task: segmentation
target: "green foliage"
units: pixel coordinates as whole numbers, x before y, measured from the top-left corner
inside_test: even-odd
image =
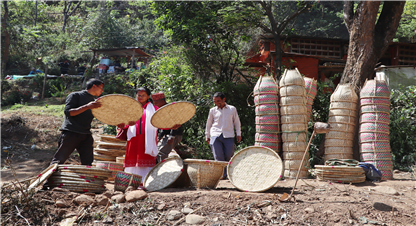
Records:
[[[220,83],[207,79],[196,77],[193,72],[192,67],[185,62],[183,55],[183,51],[177,47],[172,47],[171,49],[167,49],[165,54],[156,59],[145,69],[139,72],[139,76],[146,76],[146,82],[137,84],[140,86],[147,86],[154,92],[160,91],[164,92],[168,102],[181,101],[189,101],[195,104],[196,108],[196,113],[192,119],[183,125],[184,131],[183,142],[189,146],[196,149],[196,153],[193,158],[213,159],[212,153],[208,145],[205,141],[205,129],[206,121],[208,117],[209,109],[214,106],[212,100],[212,96],[215,92],[220,91],[224,92],[227,97],[227,103],[236,107],[239,115],[242,126],[242,142],[237,145],[237,150],[254,144],[254,135],[255,131],[254,122],[254,108],[247,107],[246,100],[252,90],[252,88],[244,84],[231,82],[229,81]]]
[[[104,125],[103,130],[103,134],[116,135],[117,135],[117,133],[116,126],[106,125]]]
[[[390,128],[390,143],[393,159],[394,168],[409,171],[411,166],[416,164],[416,90],[416,86],[409,86],[407,87],[401,87],[400,89],[391,91]]]
[[[406,1],[401,20],[399,26],[397,30],[396,37],[394,41],[398,41],[409,42],[414,43],[416,40],[416,2],[414,1]]]

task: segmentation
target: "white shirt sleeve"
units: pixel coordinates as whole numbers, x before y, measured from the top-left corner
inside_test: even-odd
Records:
[[[241,136],[241,124],[236,108],[232,109],[234,110],[233,115],[233,121],[234,127],[236,131],[236,135],[239,136]]]
[[[210,109],[206,125],[206,129],[205,132],[206,138],[210,138],[210,131],[214,120],[213,116],[212,109]]]

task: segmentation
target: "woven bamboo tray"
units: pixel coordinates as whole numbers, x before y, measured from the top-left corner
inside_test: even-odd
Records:
[[[103,176],[95,176],[87,174],[85,174],[79,173],[81,174],[75,173],[65,172],[55,171],[52,175],[51,177],[58,177],[69,178],[73,178],[78,179],[78,178],[82,179],[95,180],[101,180],[103,181],[107,179],[109,177]]]
[[[204,187],[209,188],[215,188],[222,177],[224,173],[224,167],[228,164],[227,162],[210,160],[192,159],[185,159],[184,162],[187,166],[187,172],[191,181],[191,184],[199,189]]]
[[[179,102],[171,103],[164,106],[158,109],[154,114],[151,119],[151,124],[157,128],[171,128],[178,124],[183,124],[189,120],[193,117],[196,111],[195,105],[190,102],[182,101]]]
[[[135,122],[140,119],[143,113],[143,109],[141,105],[138,101],[131,97],[125,95],[117,94],[112,94],[101,97],[96,101],[102,104],[100,108],[96,108],[91,110],[93,115],[100,121],[106,124],[111,125],[117,125],[122,123],[127,124],[131,121]]]
[[[107,135],[101,134],[99,135],[98,135],[100,139],[100,141],[104,142],[113,143],[126,143],[126,141],[122,140],[119,139],[114,136],[110,135]]]
[[[233,156],[229,163],[227,170],[230,181],[236,188],[243,191],[256,192],[261,192],[271,188],[283,177],[283,166],[282,161],[277,153],[269,148],[252,146],[243,149]]]
[[[28,190],[31,190],[41,185],[55,172],[58,167],[58,164],[55,164],[51,165],[40,173],[34,181],[32,181],[28,188]]]
[[[80,165],[59,165],[58,167],[58,171],[61,172],[70,173],[74,173],[78,174],[87,175],[91,177],[99,176],[100,177],[110,177],[111,175],[111,171],[106,169],[103,169],[95,167]]]
[[[111,149],[124,150],[126,149],[126,145],[128,144],[124,143],[116,143],[104,142],[98,141],[100,142],[96,142],[97,146],[97,148],[102,149]]]
[[[92,153],[94,154],[94,159],[100,161],[111,161],[115,162],[116,158],[117,157],[111,156],[110,156],[102,154],[96,152]]]
[[[183,171],[183,160],[179,157],[174,156],[163,160],[155,166],[152,169],[146,176],[144,180],[143,185],[148,191],[155,191],[163,189],[169,186],[173,183],[179,178]]]
[[[120,156],[125,155],[126,151],[127,150],[113,149],[104,149],[94,148],[94,152],[98,153],[99,154],[115,157],[119,157]]]

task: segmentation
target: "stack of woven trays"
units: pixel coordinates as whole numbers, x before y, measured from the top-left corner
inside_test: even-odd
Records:
[[[254,95],[255,110],[256,116],[255,120],[256,126],[255,142],[255,146],[267,147],[279,153],[280,145],[280,134],[279,136],[280,128],[279,126],[280,122],[279,118],[278,100],[279,100],[278,96],[279,88],[276,82],[273,77],[269,76],[260,76],[253,91]]]
[[[98,161],[107,161],[116,162],[117,157],[122,157],[126,152],[126,141],[120,140],[115,137],[116,136],[106,135],[100,135],[100,141],[96,142],[96,146],[94,149],[94,159]]]
[[[317,90],[317,81],[313,78],[304,77],[305,83],[305,87],[307,95],[306,108],[307,106],[307,121],[309,122],[312,112],[312,107],[315,96],[316,98]]]
[[[284,172],[284,176],[290,178],[296,177],[301,164],[303,155],[307,146],[307,135],[308,121],[306,103],[307,99],[305,85],[305,81],[297,69],[293,70],[288,70],[286,69],[280,81],[280,100],[282,139],[283,143],[282,148],[283,152]],[[299,178],[305,178],[309,175],[304,163],[299,174]]]
[[[116,174],[120,171],[124,171],[124,163],[120,163],[108,161],[97,161],[96,163],[96,167],[98,168],[107,169],[111,171],[112,173],[111,177],[110,177],[106,180],[110,181],[114,181]]]
[[[331,96],[330,100],[329,117],[328,122],[331,126],[330,130],[325,137],[325,153],[324,158],[325,160],[332,159],[353,159],[353,142],[355,129],[355,125],[357,117],[357,111],[358,97],[351,85],[347,84],[340,85],[339,84],[334,92]]]
[[[89,166],[79,165],[59,165],[56,171],[49,177],[48,181],[48,185],[52,188],[56,187],[63,188],[67,189],[74,192],[88,192],[99,193],[105,190],[104,184],[104,180],[108,179],[108,177],[111,177],[111,171],[104,169]]]
[[[315,165],[315,176],[316,174],[318,180],[325,181],[329,180],[332,181],[342,183],[360,183],[364,182],[366,178],[364,170],[361,167],[357,166],[337,166],[319,165]]]
[[[382,172],[382,180],[392,179],[392,158],[389,140],[390,107],[390,92],[388,86],[385,81],[375,80],[367,80],[364,85],[360,93],[360,127],[359,131],[360,135],[360,150],[361,160],[364,162],[373,164],[376,168]]]

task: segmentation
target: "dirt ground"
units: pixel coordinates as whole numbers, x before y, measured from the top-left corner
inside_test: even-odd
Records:
[[[204,217],[203,225],[219,226],[224,225],[410,225],[416,225],[416,183],[409,172],[395,171],[393,180],[374,183],[368,182],[357,184],[341,184],[313,179],[299,180],[294,195],[297,201],[279,202],[278,198],[284,193],[289,193],[296,182],[292,179],[281,180],[270,190],[260,193],[240,192],[227,180],[221,180],[216,189],[174,188],[169,188],[155,192],[148,192],[148,197],[141,201],[118,203],[108,202],[106,206],[93,203],[89,205],[77,205],[73,200],[81,194],[62,191],[40,191],[29,195],[29,201],[23,198],[2,204],[1,211],[1,225],[38,225],[189,225],[184,218],[188,215],[182,212],[179,219],[169,221],[167,217],[172,210],[180,211],[185,207],[195,210],[194,214]],[[2,115],[1,123],[1,184],[34,176],[47,167],[56,148],[62,119],[50,116],[20,114]],[[110,194],[114,194],[114,184],[110,182],[105,185]],[[2,190],[2,201],[13,189],[18,190],[18,186],[6,191]],[[77,156],[72,155],[69,164],[79,164]],[[58,207],[57,200],[67,203],[67,207]],[[93,134],[97,134],[101,131],[96,127]],[[12,160],[10,165],[5,164],[6,159]],[[388,188],[392,188],[398,193],[394,194]],[[76,218],[76,223],[67,223]],[[93,197],[100,194],[88,194]]]

